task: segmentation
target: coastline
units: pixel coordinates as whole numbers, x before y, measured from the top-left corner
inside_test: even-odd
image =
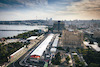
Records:
[[[34,25],[35,26],[30,25],[0,25],[0,38],[4,38],[16,36],[19,34],[21,34],[25,32],[31,31],[37,29],[42,29],[42,30],[46,28],[48,26],[40,25],[36,25],[38,26]]]

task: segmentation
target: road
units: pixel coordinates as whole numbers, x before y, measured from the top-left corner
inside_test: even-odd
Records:
[[[72,54],[73,51],[77,53],[78,59],[79,57],[80,62],[84,62],[87,67],[87,64],[84,59],[82,55],[82,54],[79,53],[76,48],[72,48],[74,49],[70,49],[70,53],[72,58],[73,66],[73,67],[77,67],[75,65],[75,61]]]
[[[72,54],[73,50],[73,48],[70,48],[70,52],[68,53],[70,53],[73,65],[73,67],[75,67],[75,62],[74,58]]]
[[[44,40],[47,36],[49,34],[46,34],[42,40],[35,45],[29,50],[21,57],[16,61],[9,65],[8,67],[25,67],[23,66],[22,66],[18,63],[25,58],[28,54],[30,54],[31,51],[32,53],[32,49],[33,50],[40,45],[40,43],[44,41]]]
[[[85,66],[89,65],[85,62],[85,61],[82,54],[80,54],[77,50],[76,48],[76,51],[78,55],[80,61],[83,62],[84,62]]]

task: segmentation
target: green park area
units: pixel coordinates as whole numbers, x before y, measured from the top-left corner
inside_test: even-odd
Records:
[[[0,64],[1,66],[4,62],[8,62],[8,56],[10,59],[10,55],[22,47],[23,47],[23,44],[19,42],[15,42],[17,43],[10,43],[6,45],[0,44]]]
[[[77,49],[79,53],[80,53],[84,56],[83,57],[87,63],[88,65],[88,67],[100,67],[100,52],[93,51],[93,50],[89,48],[87,49]]]

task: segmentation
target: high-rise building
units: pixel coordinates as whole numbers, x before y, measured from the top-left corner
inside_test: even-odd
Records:
[[[55,22],[53,26],[53,32],[57,33],[61,33],[63,29],[64,30],[65,30],[65,26],[64,22],[58,21],[59,22]]]
[[[51,17],[48,22],[49,22],[48,25],[53,25],[53,22]]]

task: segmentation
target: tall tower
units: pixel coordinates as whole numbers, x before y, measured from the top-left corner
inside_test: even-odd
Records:
[[[64,22],[58,21],[59,22],[55,22],[53,26],[53,32],[57,33],[61,33],[63,29],[64,30],[65,30],[65,26]]]
[[[51,17],[48,21],[48,24],[46,25],[53,25],[53,22]]]

